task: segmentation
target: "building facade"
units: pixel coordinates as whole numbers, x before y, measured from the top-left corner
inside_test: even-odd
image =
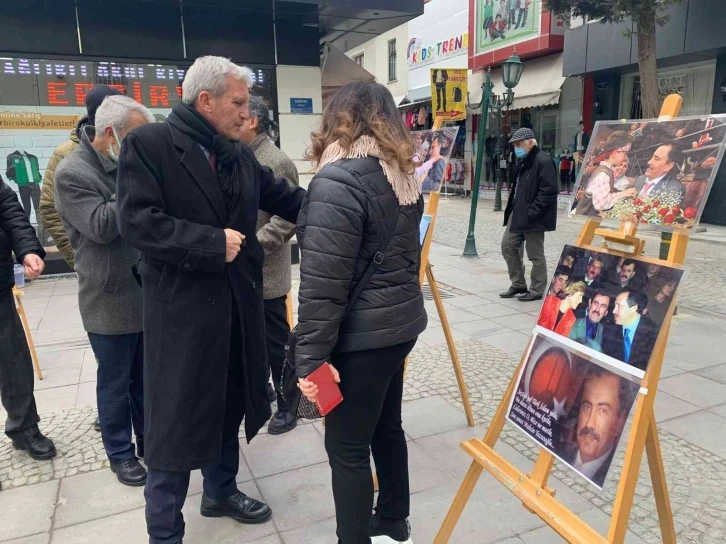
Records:
[[[406,57],[406,47],[408,40],[408,23],[405,23],[366,42],[357,47],[347,50],[346,55],[372,75],[376,82],[384,85],[389,89],[395,100],[397,105],[405,98],[408,90],[408,80],[409,72]]]
[[[252,69],[255,82],[252,92],[263,97],[280,126],[280,146],[297,164],[303,185],[310,180],[311,164],[303,159],[311,130],[318,126],[322,112],[321,49],[344,42],[355,46],[396,27],[423,11],[423,0],[363,0],[353,6],[346,0],[244,0],[106,0],[100,3],[95,0],[32,0],[0,3],[0,158],[3,178],[16,191],[20,184],[33,183],[37,189],[55,147],[67,140],[80,115],[85,114],[85,94],[94,84],[110,84],[148,107],[161,123],[181,97],[181,86],[186,70],[199,55],[221,55]],[[27,211],[33,224],[37,225],[35,204],[32,200]],[[14,157],[20,156],[29,168],[11,168]],[[39,235],[47,245],[51,243],[39,227]]]
[[[489,116],[486,129],[487,149],[486,167],[481,182],[485,194],[495,186],[496,177],[501,176],[509,186],[514,180],[516,164],[508,141],[511,134],[523,126],[534,129],[540,147],[552,155],[558,166],[562,166],[560,192],[566,195],[571,190],[573,179],[569,160],[582,109],[583,83],[580,78],[565,77],[563,70],[563,54],[565,35],[568,22],[546,10],[543,0],[469,0],[469,32],[468,65],[472,73],[469,80],[471,101],[475,105],[481,101],[487,70],[491,70],[490,76],[494,85],[493,93],[501,97],[507,88],[503,85],[500,65],[511,55],[517,54],[525,65],[519,84],[514,89],[514,100],[511,106]],[[481,114],[477,109],[467,127],[471,140],[475,141]],[[469,162],[473,167],[475,158],[473,154]],[[477,150],[474,142],[471,149]]]
[[[726,34],[723,30],[723,22],[726,18],[726,3],[721,0],[686,0],[679,5],[671,6],[667,23],[657,29],[656,38],[658,69],[658,88],[661,98],[675,92],[683,97],[682,116],[726,113]],[[566,32],[562,74],[575,75],[585,78],[585,98],[583,104],[583,117],[589,121],[640,118],[642,114],[637,59],[637,34],[632,34],[634,24],[629,19],[617,24],[578,21],[572,21],[571,29]],[[726,169],[722,164],[714,183],[702,218],[702,222],[726,224]]]

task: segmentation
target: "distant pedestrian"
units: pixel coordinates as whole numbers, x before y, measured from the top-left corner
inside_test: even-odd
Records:
[[[103,443],[113,471],[122,484],[141,487],[146,481],[146,472],[137,459],[131,439],[132,424],[136,436],[137,456],[144,457],[142,300],[141,291],[132,271],[139,254],[121,238],[117,224],[116,181],[117,159],[123,139],[135,128],[154,121],[152,114],[143,106],[127,96],[107,96],[96,113],[95,126],[86,126],[81,131],[81,142],[78,149],[59,164],[55,176],[55,203],[75,254],[75,267],[79,283],[79,310],[94,353],[98,361],[97,400]]]
[[[257,238],[264,251],[263,284],[266,343],[267,355],[274,387],[270,400],[277,400],[277,410],[268,424],[268,432],[273,435],[283,434],[295,428],[297,420],[289,411],[281,390],[282,369],[285,356],[285,348],[291,330],[287,319],[287,294],[292,288],[291,271],[291,250],[289,242],[295,231],[295,224],[263,211],[259,211],[257,222]],[[275,175],[286,180],[293,186],[300,185],[297,169],[294,163],[275,143],[279,134],[278,124],[270,117],[268,105],[258,96],[251,96],[249,106],[250,116],[240,129],[240,140],[248,144],[261,164],[270,167]]]
[[[25,277],[36,279],[44,269],[43,257],[45,253],[15,193],[0,177],[0,399],[7,413],[5,424],[5,433],[10,438],[15,449],[26,450],[33,459],[40,460],[50,459],[56,456],[56,449],[52,441],[44,436],[38,428],[39,418],[33,393],[34,381],[32,361],[25,332],[17,312],[12,291],[14,284],[13,253],[17,263],[23,264]]]
[[[500,294],[500,298],[511,298],[520,294],[519,300],[523,302],[541,300],[547,287],[547,274],[544,250],[544,233],[556,229],[558,184],[555,166],[550,156],[538,147],[534,132],[528,128],[521,128],[514,133],[510,141],[514,146],[515,155],[522,160],[514,189],[510,194],[504,214],[504,225],[507,227],[501,244],[502,254],[506,262],[512,286],[505,292]],[[523,258],[524,248],[532,265],[530,290],[527,288]]]

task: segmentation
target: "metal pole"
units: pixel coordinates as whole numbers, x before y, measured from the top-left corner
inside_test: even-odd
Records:
[[[481,117],[478,128],[477,137],[477,155],[475,167],[475,177],[473,181],[472,196],[472,201],[470,214],[469,227],[464,250],[463,257],[472,258],[478,258],[475,237],[475,225],[483,160],[486,128],[492,85],[489,72],[487,72],[485,82],[483,88],[484,93],[481,105]]]
[[[504,143],[506,147],[502,150],[502,154],[498,156],[495,180],[495,195],[493,212],[502,212],[502,189],[503,179],[502,170],[500,167],[500,162],[503,156],[507,160],[508,147],[508,143]],[[503,130],[502,125],[502,119],[500,109],[497,109],[498,125],[498,133],[501,134]]]

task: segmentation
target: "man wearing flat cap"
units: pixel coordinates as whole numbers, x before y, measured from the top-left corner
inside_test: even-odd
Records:
[[[502,254],[506,262],[511,282],[510,288],[505,292],[500,294],[500,298],[511,298],[520,295],[518,299],[523,302],[541,300],[546,289],[548,280],[544,250],[544,232],[555,230],[556,226],[558,185],[555,167],[552,158],[538,147],[534,132],[528,128],[521,128],[512,135],[510,142],[514,147],[515,156],[522,160],[514,188],[510,193],[504,216],[505,233],[501,244]],[[530,287],[527,287],[523,258],[524,248],[532,265]]]

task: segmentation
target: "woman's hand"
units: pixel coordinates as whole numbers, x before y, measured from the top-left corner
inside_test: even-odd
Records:
[[[298,386],[305,397],[311,402],[315,402],[318,392],[318,388],[316,384],[304,378],[299,378]],[[333,365],[329,364],[329,367],[333,375],[334,380],[336,383],[340,383],[340,378],[339,373]]]
[[[304,378],[299,378],[298,386],[305,397],[311,402],[315,402],[318,393],[318,389],[317,385],[310,381]]]

